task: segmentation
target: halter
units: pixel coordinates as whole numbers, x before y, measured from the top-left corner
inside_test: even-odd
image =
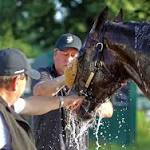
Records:
[[[90,106],[90,102],[92,102],[97,101],[96,97],[93,94],[93,89],[91,88],[89,88],[92,83],[92,81],[94,78],[97,72],[100,70],[103,72],[105,71],[105,75],[107,72],[107,74],[112,75],[112,74],[104,63],[103,61],[104,55],[105,46],[104,45],[104,39],[105,27],[104,25],[101,29],[101,33],[100,31],[98,35],[99,39],[97,41],[95,37],[94,39],[92,34],[91,36],[93,37],[88,37],[88,39],[93,40],[95,45],[94,49],[95,53],[94,58],[93,56],[94,68],[90,73],[90,75],[89,75],[83,88],[78,92],[82,95],[86,97],[84,98],[87,99],[89,103]],[[102,35],[99,35],[100,34]]]
[[[101,37],[101,35],[99,41],[97,41],[94,39],[91,40],[95,40],[93,41],[97,42],[95,48],[95,55],[93,59],[94,63],[94,68],[92,72],[91,70],[89,77],[88,75],[88,79],[87,79],[83,89],[82,90],[81,89],[79,93],[84,96],[85,96],[86,99],[91,100],[95,99],[95,97],[93,95],[92,89],[89,89],[89,85],[90,86],[92,81],[95,76],[95,75],[100,68],[101,67],[103,66],[102,58],[103,58],[104,47],[103,40],[104,42],[104,37]],[[103,36],[104,31],[103,29],[102,34]]]
[[[104,51],[103,47],[103,43],[99,42],[98,42],[95,47],[96,54],[95,55],[94,60],[95,58],[94,63],[94,69],[95,70],[91,71],[90,75],[89,75],[87,80],[86,81],[84,88],[81,90],[80,89],[80,94],[91,100],[91,99],[95,98],[92,96],[92,91],[91,91],[88,89],[91,84],[92,79],[94,78],[96,73],[99,69],[99,66],[103,67],[102,66],[102,62],[101,60],[103,56],[103,51]]]
[[[102,62],[101,61],[103,54],[103,43],[97,43],[95,47],[95,49],[97,54],[96,55],[95,54],[96,58],[94,62],[94,71],[91,72],[86,82],[85,87],[88,88],[95,74],[99,68],[98,65],[98,63],[101,65],[99,66],[102,66]],[[98,61],[98,57],[100,61],[99,62]]]

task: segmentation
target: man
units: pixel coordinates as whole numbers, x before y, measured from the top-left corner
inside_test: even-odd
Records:
[[[35,70],[31,69],[27,62],[26,58],[22,53],[15,49],[2,49],[4,50],[0,50],[0,149],[11,150],[32,150],[36,149],[33,140],[30,128],[27,122],[20,117],[19,115],[14,112],[13,106],[17,101],[23,93],[25,89],[27,78],[30,77],[34,79],[39,79],[40,77],[40,73]],[[34,114],[36,115],[45,113],[51,110],[53,110],[63,106],[60,102],[60,97],[44,97],[32,96],[34,97],[30,97],[27,103],[22,103],[25,101],[23,101],[18,105],[19,107],[18,111],[19,111],[23,114],[30,114],[30,115]],[[68,96],[70,97],[65,97],[64,106],[69,107],[73,102],[75,107],[78,105],[76,100],[77,98],[80,102],[80,98],[77,96]]]
[[[54,96],[60,95],[64,96],[68,94],[68,90],[65,84],[64,71],[67,66],[69,66],[70,62],[78,57],[82,44],[80,39],[77,36],[70,33],[68,33],[60,36],[60,37],[57,41],[55,46],[53,59],[54,63],[50,66],[46,68],[41,68],[39,69],[41,73],[41,77],[40,81],[36,84],[33,90],[34,95],[43,96]],[[71,146],[68,143],[68,138],[71,137],[67,134],[65,129],[67,120],[66,118],[67,114],[66,110],[62,108],[63,109],[58,109],[54,111],[52,111],[44,115],[39,116],[33,118],[33,125],[35,133],[36,141],[36,143],[38,150],[68,150],[77,149],[75,145]],[[85,139],[83,144],[80,140],[80,144],[84,145],[84,149],[81,150],[87,150],[88,148],[86,140],[87,135],[83,135]],[[110,103],[110,108],[112,109],[112,105]],[[112,110],[110,112],[110,117],[112,114]]]
[[[36,149],[32,141],[29,137],[31,136],[31,132],[28,124],[18,115],[11,109],[11,107],[22,94],[23,93],[25,89],[26,81],[27,76],[37,79],[40,77],[39,73],[34,70],[31,70],[28,65],[26,60],[23,54],[16,50],[12,49],[5,49],[0,51],[0,125],[2,128],[0,136],[0,149],[13,150],[34,150]]]

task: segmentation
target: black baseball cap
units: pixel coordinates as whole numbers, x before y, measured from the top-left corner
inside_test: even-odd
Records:
[[[78,50],[79,51],[80,51],[82,44],[82,43],[79,37],[75,35],[70,33],[66,33],[66,34],[61,35],[56,42],[55,47],[56,48],[57,48],[61,51],[65,50],[67,48],[74,48]]]
[[[22,73],[24,73],[30,77],[34,79],[39,79],[40,77],[40,73],[37,71],[31,68],[32,67],[28,64],[27,59],[24,54],[20,51],[16,49],[12,48],[6,48],[8,49],[4,49],[0,50],[0,76],[7,76],[16,75]]]

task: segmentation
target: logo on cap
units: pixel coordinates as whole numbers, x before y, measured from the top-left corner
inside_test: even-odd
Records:
[[[68,44],[73,42],[73,37],[72,36],[68,36],[67,39],[66,39]]]

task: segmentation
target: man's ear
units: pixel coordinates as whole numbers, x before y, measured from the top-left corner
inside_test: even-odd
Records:
[[[55,56],[57,54],[57,50],[59,49],[55,48],[54,51],[53,55]]]
[[[56,50],[59,50],[55,48],[54,51],[53,56],[53,60],[55,63],[56,56],[58,51]]]
[[[17,76],[13,78],[12,81],[12,85],[11,83],[12,87],[11,85],[13,91],[17,90],[16,89],[18,78]]]

